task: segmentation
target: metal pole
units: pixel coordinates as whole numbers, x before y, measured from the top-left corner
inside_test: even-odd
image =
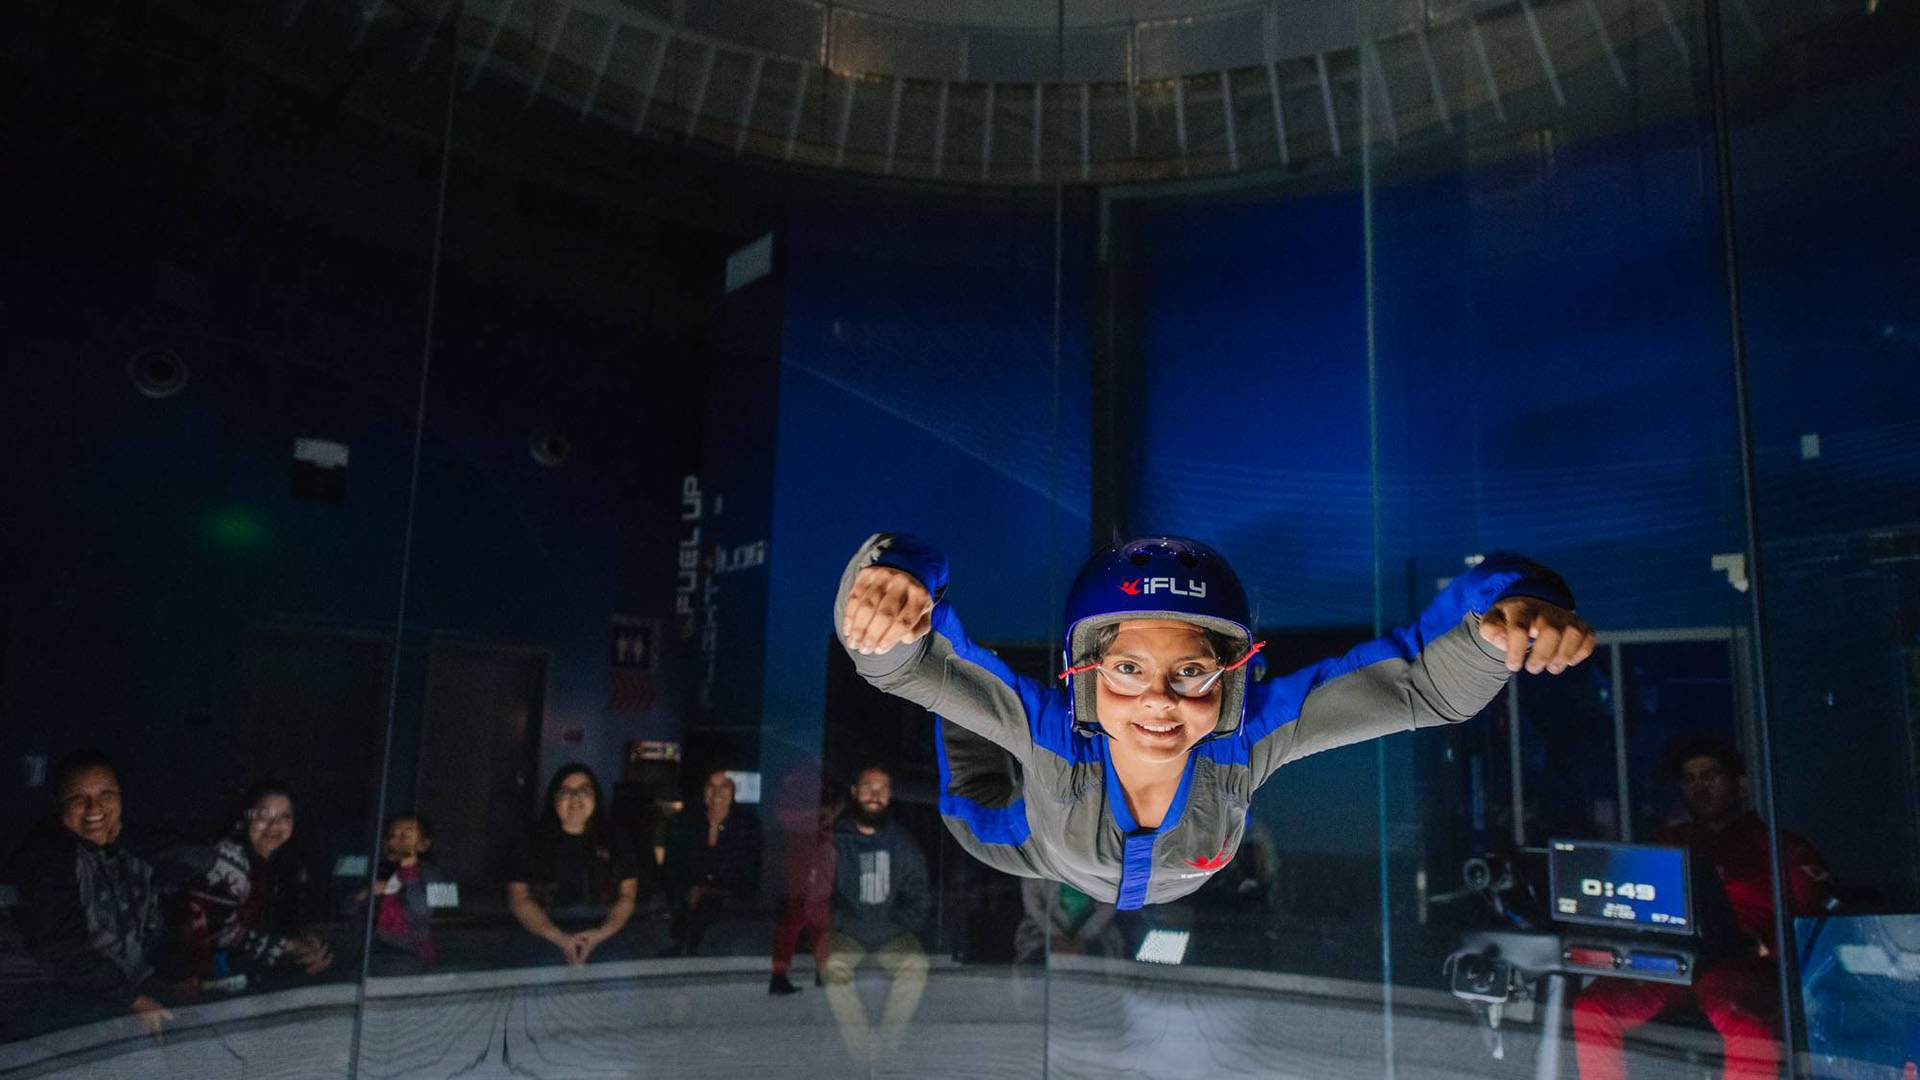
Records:
[[[1633,839],[1632,815],[1630,811],[1630,796],[1622,661],[1620,644],[1609,645],[1611,668],[1611,691],[1618,806],[1618,836],[1621,841],[1630,843]]]
[[[1509,763],[1511,782],[1511,803],[1512,831],[1515,848],[1525,847],[1527,841],[1524,812],[1524,798],[1522,768],[1523,762],[1521,739],[1521,716],[1518,698],[1518,684],[1516,678],[1510,678],[1506,690],[1507,698]]]
[[[1789,904],[1792,895],[1785,878],[1775,796],[1776,767],[1771,740],[1765,614],[1756,461],[1742,311],[1727,80],[1720,0],[1702,0],[1711,94],[1715,160],[1728,306],[1730,355],[1737,420],[1749,575],[1749,599],[1754,641],[1752,657],[1756,682],[1755,708],[1760,767],[1755,773],[1762,812],[1773,856],[1770,862],[1777,967],[1787,1076],[1795,1079],[1804,1075],[1799,1049],[1804,1040],[1804,1020],[1800,1008],[1796,956]]]
[[[379,855],[390,784],[411,579],[411,566],[421,485],[421,467],[444,244],[447,200],[451,164],[458,68],[457,55],[449,60],[432,242],[425,302],[421,359],[408,478],[392,649],[374,814],[367,832],[367,901],[361,922],[362,935],[347,1067],[348,1080],[356,1079],[363,1045],[379,887]]]
[[[1361,138],[1363,305],[1369,450],[1371,571],[1373,631],[1376,636],[1385,634],[1383,562],[1383,497],[1380,406],[1375,261],[1376,248],[1373,211],[1374,183],[1368,96],[1363,68],[1361,81],[1360,134]],[[1397,1073],[1397,1041],[1395,1031],[1394,943],[1391,879],[1388,766],[1385,740],[1375,740],[1378,916],[1381,934],[1380,976],[1382,1004],[1383,1080],[1395,1080]]]
[[[1566,1000],[1567,975],[1555,971],[1545,976],[1546,996],[1539,1047],[1536,1057],[1535,1080],[1559,1080],[1562,1036],[1567,1009]]]

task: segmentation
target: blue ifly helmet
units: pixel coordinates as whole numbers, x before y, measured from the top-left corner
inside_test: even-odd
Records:
[[[1219,553],[1197,540],[1162,536],[1135,539],[1097,550],[1083,566],[1067,596],[1063,668],[1070,672],[1067,680],[1075,727],[1088,734],[1096,731],[1094,671],[1071,671],[1098,658],[1091,654],[1100,629],[1132,619],[1169,619],[1189,622],[1228,637],[1237,644],[1238,654],[1219,657],[1223,663],[1236,665],[1222,677],[1221,713],[1214,735],[1222,735],[1237,729],[1244,715],[1247,669],[1242,665],[1252,645],[1249,604],[1237,575]]]

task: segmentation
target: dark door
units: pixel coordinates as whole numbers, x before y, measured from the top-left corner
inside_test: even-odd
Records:
[[[434,860],[461,888],[463,908],[499,900],[504,860],[515,836],[527,828],[534,793],[530,791],[537,760],[548,665],[545,653],[512,647],[436,643],[429,658],[414,810],[429,818],[435,833]]]
[[[218,794],[223,801],[256,780],[274,776],[292,786],[298,816],[295,841],[319,890],[338,872],[350,879],[364,876],[364,865],[351,863],[351,857],[364,853],[373,826],[393,660],[390,638],[330,631],[267,627],[252,630],[241,648],[230,724],[214,735],[213,744],[221,747],[228,782]]]
[[[341,833],[351,846],[363,836],[374,806],[393,655],[390,640],[318,631],[266,628],[253,632],[243,646],[232,727],[225,747],[236,781],[278,776],[293,785],[303,831],[310,831],[310,822]]]

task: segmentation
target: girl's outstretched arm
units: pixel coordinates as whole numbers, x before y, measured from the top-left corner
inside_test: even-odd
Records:
[[[1256,787],[1282,766],[1308,755],[1401,731],[1466,721],[1492,701],[1517,667],[1557,674],[1587,658],[1593,647],[1593,631],[1573,613],[1573,594],[1558,574],[1519,556],[1496,554],[1453,581],[1414,623],[1330,659],[1259,685],[1250,692],[1247,722],[1237,734]]]
[[[1037,741],[1045,745],[1066,737],[1065,709],[1058,693],[1012,671],[997,655],[971,642],[945,597],[948,575],[946,557],[928,543],[912,535],[880,533],[869,538],[854,555],[842,575],[834,609],[835,631],[861,676],[877,688],[921,706],[997,744],[1024,760]]]

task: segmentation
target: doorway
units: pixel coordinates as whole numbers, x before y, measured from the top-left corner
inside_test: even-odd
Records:
[[[515,839],[527,829],[534,795],[530,788],[537,770],[549,657],[544,652],[523,647],[437,642],[429,651],[413,810],[429,819],[435,834],[434,859],[450,879],[464,886],[463,906],[501,896],[507,859]]]

